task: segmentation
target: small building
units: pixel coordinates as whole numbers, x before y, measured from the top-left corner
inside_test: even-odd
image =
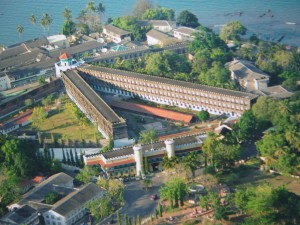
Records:
[[[238,60],[236,59],[226,64],[226,66],[231,72],[231,79],[236,81],[238,83],[243,87],[244,87],[246,91],[252,91],[259,90],[267,88],[269,81],[269,75],[265,74],[264,72],[260,70],[256,67],[250,62],[246,60]]]
[[[70,46],[70,44],[66,36],[62,34],[58,34],[56,35],[48,36],[47,39],[49,41],[49,45],[50,44],[55,46],[55,48],[59,48],[63,49],[71,47]]]
[[[38,184],[42,182],[47,178],[42,176],[41,176],[37,176],[33,178],[32,181],[33,183]]]
[[[54,204],[52,208],[43,214],[44,219],[46,225],[71,225],[81,219],[85,216],[87,212],[86,208],[88,203],[99,198],[103,197],[106,193],[106,191],[97,185],[93,183],[89,183],[78,190],[75,190],[71,193]]]
[[[119,43],[123,41],[123,40],[130,41],[131,41],[131,32],[126,31],[119,28],[115,26],[110,24],[103,27],[103,34],[108,37],[107,38],[116,43]]]
[[[181,27],[180,27],[174,30],[173,29],[173,33],[174,37],[178,39],[184,41],[188,41],[186,40],[190,41],[194,40],[194,34],[200,31],[189,27],[183,27],[185,26]]]
[[[178,40],[174,38],[163,32],[153,29],[146,34],[147,39],[147,43],[149,46],[158,45],[162,47],[167,45],[170,44],[178,42],[176,41]]]
[[[24,205],[18,209],[6,215],[4,218],[0,219],[0,224],[6,225],[36,225],[40,224],[39,221],[38,215],[38,211],[31,207],[27,205]]]
[[[240,60],[234,59],[234,60],[225,64],[225,65],[231,72],[231,79],[236,81],[240,85],[248,92],[258,94],[264,96],[269,96],[277,98],[287,98],[293,94],[287,90],[280,85],[272,86],[268,87],[269,79],[270,77],[262,71],[256,67],[250,62],[246,60]]]
[[[69,54],[65,52],[59,56],[60,62],[55,63],[56,78],[57,77],[61,77],[61,73],[66,71],[69,70],[74,69],[79,66],[85,63],[82,59],[79,61],[78,61],[75,59],[73,59],[72,55]]]
[[[176,21],[158,20],[140,20],[142,21],[138,21],[138,25],[142,26],[143,27],[151,27],[157,30],[164,32],[170,32],[177,27],[176,22]]]

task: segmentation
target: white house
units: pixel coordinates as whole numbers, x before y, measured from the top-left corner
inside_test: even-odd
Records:
[[[164,32],[170,32],[177,27],[176,22],[176,21],[158,20],[140,20],[142,21],[138,21],[138,24],[143,27],[150,26],[157,30]]]
[[[146,34],[147,40],[148,45],[150,46],[154,45],[158,45],[162,46],[170,44],[176,42],[176,39],[175,39],[167,34],[154,29],[152,29]]]
[[[194,39],[194,35],[197,31],[198,32],[200,31],[192,28],[186,27],[180,27],[178,28],[174,30],[173,29],[173,33],[174,37],[180,40],[185,41],[187,40],[192,41]]]
[[[103,197],[106,193],[106,191],[97,185],[93,183],[89,183],[83,187],[78,190],[76,190],[62,199],[55,203],[51,209],[43,214],[44,219],[46,225],[70,225],[81,219],[87,213],[86,208],[88,203],[99,198]]]
[[[55,63],[56,77],[61,77],[61,72],[62,72],[73,69],[85,63],[82,59],[79,61],[78,62],[75,58],[74,60],[71,55],[67,53],[64,53],[59,56],[60,62]]]
[[[2,74],[0,74],[0,91],[3,91],[11,88],[10,80],[6,74],[4,73]]]
[[[256,67],[250,62],[246,60],[240,60],[234,59],[234,60],[225,64],[226,67],[230,70],[231,74],[231,79],[236,81],[238,83],[248,92],[254,93],[265,96],[271,96],[277,98],[287,98],[293,94],[287,90],[280,85],[272,86],[268,87],[269,80],[269,76],[262,71]]]
[[[49,42],[49,44],[56,46],[59,48],[69,48],[70,46],[70,44],[66,36],[62,34],[58,34],[56,35],[48,36],[47,39]]]
[[[121,29],[115,26],[110,24],[110,25],[105,26],[103,27],[103,31],[102,33],[108,38],[112,41],[116,43],[119,43],[124,40],[129,41],[131,41],[131,33],[127,31]]]

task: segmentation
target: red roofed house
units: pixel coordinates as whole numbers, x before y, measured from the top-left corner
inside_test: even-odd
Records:
[[[41,176],[37,176],[33,178],[32,181],[33,182],[37,184],[41,183],[42,181],[46,180],[46,177]]]

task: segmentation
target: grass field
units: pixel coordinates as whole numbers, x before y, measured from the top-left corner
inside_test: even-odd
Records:
[[[51,139],[51,134],[53,134],[56,140],[60,139],[73,141],[73,142],[85,140],[87,142],[95,142],[96,138],[99,139],[103,139],[101,135],[97,130],[95,125],[91,123],[85,126],[80,125],[79,120],[73,116],[65,106],[65,99],[63,102],[56,107],[56,109],[51,110],[46,120],[39,126],[39,130],[43,133],[43,136],[47,139]],[[31,125],[24,127],[23,131],[24,130],[32,130],[36,128]]]
[[[259,159],[254,159],[249,161],[244,165],[240,166],[229,171],[218,174],[219,181],[227,184],[231,186],[239,188],[251,185],[255,185],[256,186],[260,184],[267,183],[274,187],[278,187],[284,185],[286,186],[289,191],[293,192],[298,195],[300,195],[300,178],[295,178],[288,176],[276,174],[271,174],[268,172],[259,170]]]

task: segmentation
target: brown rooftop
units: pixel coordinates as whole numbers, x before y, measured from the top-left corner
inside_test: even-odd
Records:
[[[120,36],[130,34],[130,32],[126,31],[115,26],[110,24],[110,25],[105,26],[104,28],[108,31],[112,33],[116,34]]]

